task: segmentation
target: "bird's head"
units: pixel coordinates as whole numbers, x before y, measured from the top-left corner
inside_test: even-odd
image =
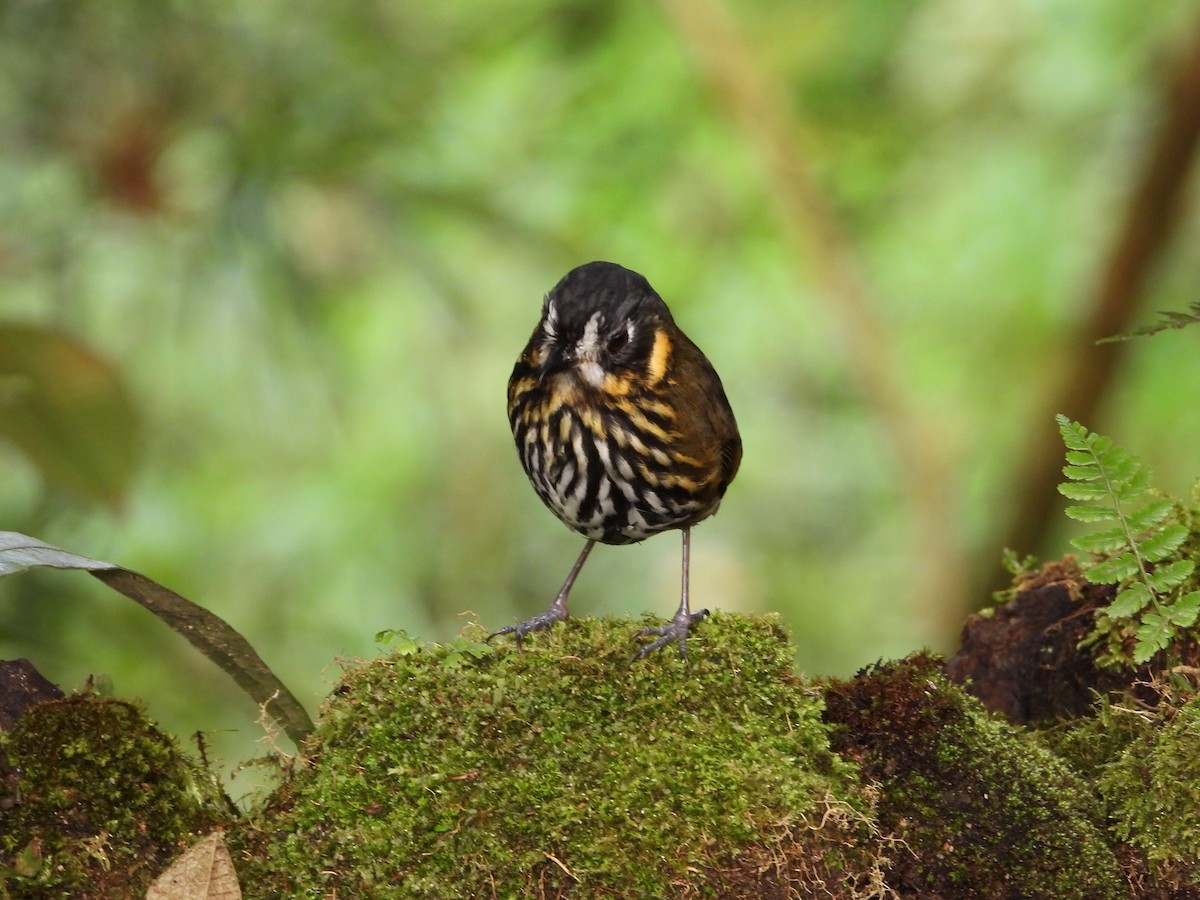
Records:
[[[650,387],[662,380],[671,361],[673,321],[665,303],[642,276],[614,263],[592,262],[573,269],[546,295],[530,361],[541,382],[565,373],[585,387],[617,395],[625,395],[637,387]]]

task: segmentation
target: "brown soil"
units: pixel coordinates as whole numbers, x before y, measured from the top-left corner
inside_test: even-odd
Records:
[[[1079,646],[1093,630],[1096,612],[1110,603],[1116,590],[1110,585],[1094,585],[1087,582],[1071,557],[1047,564],[1038,572],[1019,579],[1014,597],[987,615],[970,615],[963,629],[960,648],[946,664],[945,674],[978,698],[990,710],[1001,713],[1014,723],[1064,720],[1089,715],[1098,697],[1128,689],[1148,680],[1151,669],[1162,672],[1162,659],[1140,670],[1102,668],[1096,664],[1097,648]],[[1196,667],[1200,654],[1194,643],[1179,649],[1184,664]]]

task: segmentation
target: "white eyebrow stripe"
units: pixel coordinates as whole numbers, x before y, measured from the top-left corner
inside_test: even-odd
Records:
[[[589,351],[597,348],[599,341],[599,328],[601,313],[597,310],[589,319],[585,326],[584,332],[577,345],[577,352],[581,355]]]

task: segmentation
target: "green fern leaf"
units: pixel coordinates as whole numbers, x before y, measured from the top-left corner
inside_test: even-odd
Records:
[[[1057,486],[1060,493],[1070,499],[1087,501],[1094,500],[1111,500],[1112,494],[1109,487],[1103,484],[1090,482],[1064,482]]]
[[[1087,552],[1098,555],[1111,553],[1128,546],[1126,530],[1122,527],[1118,526],[1106,530],[1083,535],[1072,539],[1071,544],[1078,549]]]
[[[1166,593],[1184,583],[1195,569],[1195,563],[1188,559],[1182,559],[1159,567],[1147,576],[1147,582],[1152,590],[1160,594]]]
[[[1118,592],[1115,598],[1106,609],[1105,613],[1109,618],[1120,619],[1128,619],[1140,612],[1152,601],[1152,595],[1148,587],[1141,582],[1135,582],[1127,588]]]
[[[1136,337],[1153,335],[1169,329],[1179,329],[1200,322],[1200,302],[1193,302],[1190,306],[1190,312],[1171,310],[1159,312],[1160,320],[1151,324],[1137,328],[1131,331],[1103,338],[1098,343],[1108,343],[1127,340]]]
[[[1169,607],[1169,619],[1175,624],[1182,627],[1191,627],[1200,615],[1200,590],[1185,595]]]
[[[1156,613],[1148,613],[1143,616],[1142,621],[1136,632],[1136,640],[1133,656],[1134,661],[1139,664],[1143,664],[1149,661],[1155,654],[1168,646],[1174,633],[1175,627],[1167,618]]]
[[[1136,558],[1131,551],[1104,561],[1089,569],[1085,573],[1089,581],[1100,584],[1116,584],[1122,582],[1138,573],[1140,569]]]
[[[1115,517],[1113,509],[1109,507],[1092,504],[1072,505],[1066,508],[1066,514],[1071,518],[1077,521],[1087,523],[1112,521]]]
[[[1059,414],[1056,418],[1067,450],[1063,472],[1068,480],[1057,487],[1065,497],[1083,502],[1068,507],[1067,514],[1075,520],[1109,526],[1072,539],[1072,545],[1100,560],[1084,570],[1091,583],[1118,585],[1116,596],[1103,613],[1106,619],[1115,620],[1122,631],[1126,622],[1136,627],[1133,660],[1143,664],[1171,645],[1181,629],[1193,627],[1200,616],[1200,591],[1194,591],[1172,601],[1172,595],[1182,590],[1197,568],[1195,561],[1179,557],[1179,550],[1192,533],[1188,527],[1172,518],[1178,507],[1169,499],[1149,495],[1151,471],[1130,453],[1114,445],[1112,441]]]
[[[1096,468],[1096,462],[1094,456],[1090,451],[1068,450],[1066,454],[1066,459],[1069,464],[1080,467],[1092,469]]]
[[[1140,466],[1130,479],[1123,485],[1121,495],[1122,500],[1131,500],[1150,488],[1152,478],[1150,470],[1144,466]]]
[[[1092,448],[1089,438],[1089,433],[1083,425],[1072,421],[1063,414],[1057,414],[1055,418],[1059,426],[1062,437],[1066,446],[1069,450],[1086,452],[1090,455]]]
[[[1147,536],[1140,546],[1140,551],[1144,559],[1155,562],[1165,559],[1177,550],[1188,537],[1190,531],[1180,523],[1172,523],[1161,530]]]
[[[1168,499],[1152,500],[1130,514],[1127,519],[1128,528],[1132,533],[1139,534],[1152,528],[1165,520],[1175,511],[1175,502]]]
[[[1064,475],[1073,480],[1078,481],[1091,481],[1099,479],[1102,475],[1102,471],[1096,466],[1066,465],[1062,470]]]

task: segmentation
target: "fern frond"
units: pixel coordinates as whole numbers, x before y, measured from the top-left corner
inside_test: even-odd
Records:
[[[1140,546],[1142,558],[1150,562],[1156,562],[1166,559],[1176,551],[1188,537],[1189,533],[1186,527],[1176,522],[1165,526],[1160,530],[1150,532]]]
[[[1200,301],[1190,303],[1189,312],[1171,311],[1160,311],[1160,321],[1136,329],[1132,331],[1101,339],[1098,343],[1108,343],[1132,339],[1136,337],[1153,335],[1166,330],[1179,329],[1200,322]]]
[[[1109,507],[1093,504],[1075,505],[1066,507],[1066,514],[1071,518],[1082,523],[1106,522],[1112,520],[1112,511]]]
[[[1164,499],[1152,500],[1128,516],[1129,529],[1135,533],[1146,531],[1163,522],[1175,512],[1175,501]]]
[[[1114,497],[1113,491],[1109,485],[1104,483],[1071,481],[1062,483],[1058,486],[1058,491],[1069,499],[1090,501],[1101,500],[1107,500],[1112,501]],[[1112,515],[1111,509],[1109,515],[1110,519]]]
[[[1089,581],[1100,584],[1118,584],[1128,580],[1142,571],[1138,559],[1133,552],[1127,552],[1085,568],[1085,574]]]
[[[1143,664],[1149,661],[1158,652],[1166,648],[1170,643],[1175,631],[1174,626],[1167,617],[1157,613],[1149,612],[1144,615],[1136,632],[1136,642],[1133,654],[1134,663]]]
[[[1115,552],[1127,546],[1127,537],[1125,529],[1119,525],[1105,530],[1079,536],[1071,540],[1071,544],[1077,549],[1096,555],[1111,553]]]
[[[1110,604],[1105,613],[1109,618],[1122,619],[1127,619],[1131,618],[1149,605],[1152,599],[1152,595],[1148,586],[1141,582],[1136,582],[1129,587],[1119,592]]]
[[[1183,627],[1190,627],[1195,624],[1200,614],[1200,591],[1194,591],[1183,596],[1171,606],[1171,617],[1173,622]]]
[[[1189,559],[1181,559],[1157,568],[1149,575],[1148,582],[1149,587],[1157,593],[1163,594],[1180,586],[1191,576],[1195,569],[1195,563]]]
[[[1135,456],[1114,445],[1110,438],[1090,432],[1081,424],[1060,415],[1056,417],[1067,452],[1063,472],[1068,480],[1057,487],[1065,497],[1084,502],[1067,507],[1067,516],[1084,523],[1106,526],[1072,539],[1073,546],[1093,556],[1092,564],[1084,566],[1084,574],[1091,583],[1118,585],[1118,592],[1104,613],[1104,620],[1134,626],[1135,644],[1132,660],[1142,664],[1170,645],[1181,629],[1192,627],[1200,615],[1200,590],[1178,596],[1193,577],[1197,565],[1189,558],[1176,558],[1192,531],[1176,519],[1177,505],[1169,499],[1152,496],[1150,471]]]

